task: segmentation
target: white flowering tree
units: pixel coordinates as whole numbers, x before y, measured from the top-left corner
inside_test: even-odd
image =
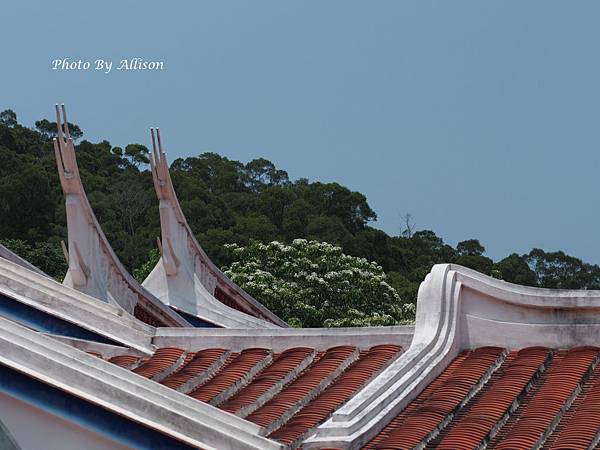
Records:
[[[244,247],[233,244],[227,246],[235,261],[225,272],[232,280],[291,325],[297,327],[323,327],[390,325],[409,322],[414,319],[414,304],[403,304],[398,294],[386,281],[386,276],[381,266],[362,258],[345,255],[339,247],[327,243],[297,239],[288,245],[276,241],[266,244],[254,242]]]

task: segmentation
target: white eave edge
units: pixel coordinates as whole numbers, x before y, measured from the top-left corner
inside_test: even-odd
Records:
[[[134,348],[150,355],[155,349],[151,342],[155,328],[140,321],[127,313],[120,307],[103,302],[74,289],[67,287],[56,281],[5,259],[0,257],[0,293],[19,302],[98,334],[125,346]]]
[[[0,317],[0,363],[66,392],[190,445],[206,449],[226,450],[282,450],[284,445],[259,435],[262,427],[204,403],[96,357]]]

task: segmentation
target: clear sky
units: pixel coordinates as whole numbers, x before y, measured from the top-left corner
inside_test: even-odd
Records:
[[[79,124],[91,141],[107,138],[114,146],[137,142],[149,145],[149,126],[160,126],[170,158],[195,155],[208,150],[242,161],[264,156],[295,178],[337,182],[364,193],[380,219],[373,225],[397,235],[403,213],[412,213],[419,229],[430,228],[452,245],[466,238],[479,238],[494,259],[539,247],[549,251],[560,249],[591,262],[600,263],[600,174],[600,3],[546,1],[293,1],[70,1],[19,1],[4,2],[0,10],[0,109],[13,108],[23,123],[32,127],[35,120],[52,116],[53,103],[66,102],[70,120]],[[163,72],[113,71],[108,74],[91,71],[51,71],[52,59],[120,59],[136,57],[164,61]]]

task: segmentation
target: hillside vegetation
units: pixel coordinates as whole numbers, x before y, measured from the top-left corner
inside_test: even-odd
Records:
[[[214,153],[203,153],[196,156],[172,161],[171,174],[180,202],[192,229],[209,256],[221,267],[231,267],[235,262],[235,253],[226,244],[248,245],[255,241],[266,243],[276,241],[291,244],[296,238],[330,243],[340,247],[344,254],[376,262],[387,276],[387,282],[396,290],[402,303],[414,303],[419,284],[435,263],[454,262],[508,281],[526,285],[555,288],[600,289],[600,268],[558,251],[548,252],[537,248],[524,255],[512,254],[496,262],[485,256],[485,249],[476,238],[466,239],[453,248],[430,230],[413,230],[409,227],[392,236],[374,227],[377,217],[364,195],[336,183],[323,183],[306,179],[290,180],[287,173],[261,157],[244,164]],[[51,141],[55,132],[55,123],[42,118],[32,129],[19,124],[15,112],[7,109],[0,114],[0,241],[60,280],[66,269],[59,243],[66,235],[64,202],[56,170]],[[76,151],[81,174],[91,204],[111,244],[127,268],[132,271],[144,266],[160,232],[158,208],[148,167],[148,148],[135,142],[123,148],[112,146],[106,139],[96,144],[83,139],[83,131],[73,123],[70,131],[77,139]],[[396,209],[403,210],[402,203]]]

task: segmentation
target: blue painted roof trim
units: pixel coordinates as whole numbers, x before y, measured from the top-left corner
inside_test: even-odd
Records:
[[[32,307],[0,293],[0,316],[4,317],[40,332],[55,334],[75,338],[93,341],[106,344],[122,346],[122,344],[92,331],[86,329],[75,324]]]
[[[99,406],[84,400],[32,378],[8,367],[0,365],[0,390],[6,394],[77,424],[122,444],[140,450],[189,450],[195,448],[136,422],[132,421]]]
[[[171,307],[174,311],[181,316],[192,325],[197,328],[221,328],[219,326],[183,311],[179,309],[172,306]]]

